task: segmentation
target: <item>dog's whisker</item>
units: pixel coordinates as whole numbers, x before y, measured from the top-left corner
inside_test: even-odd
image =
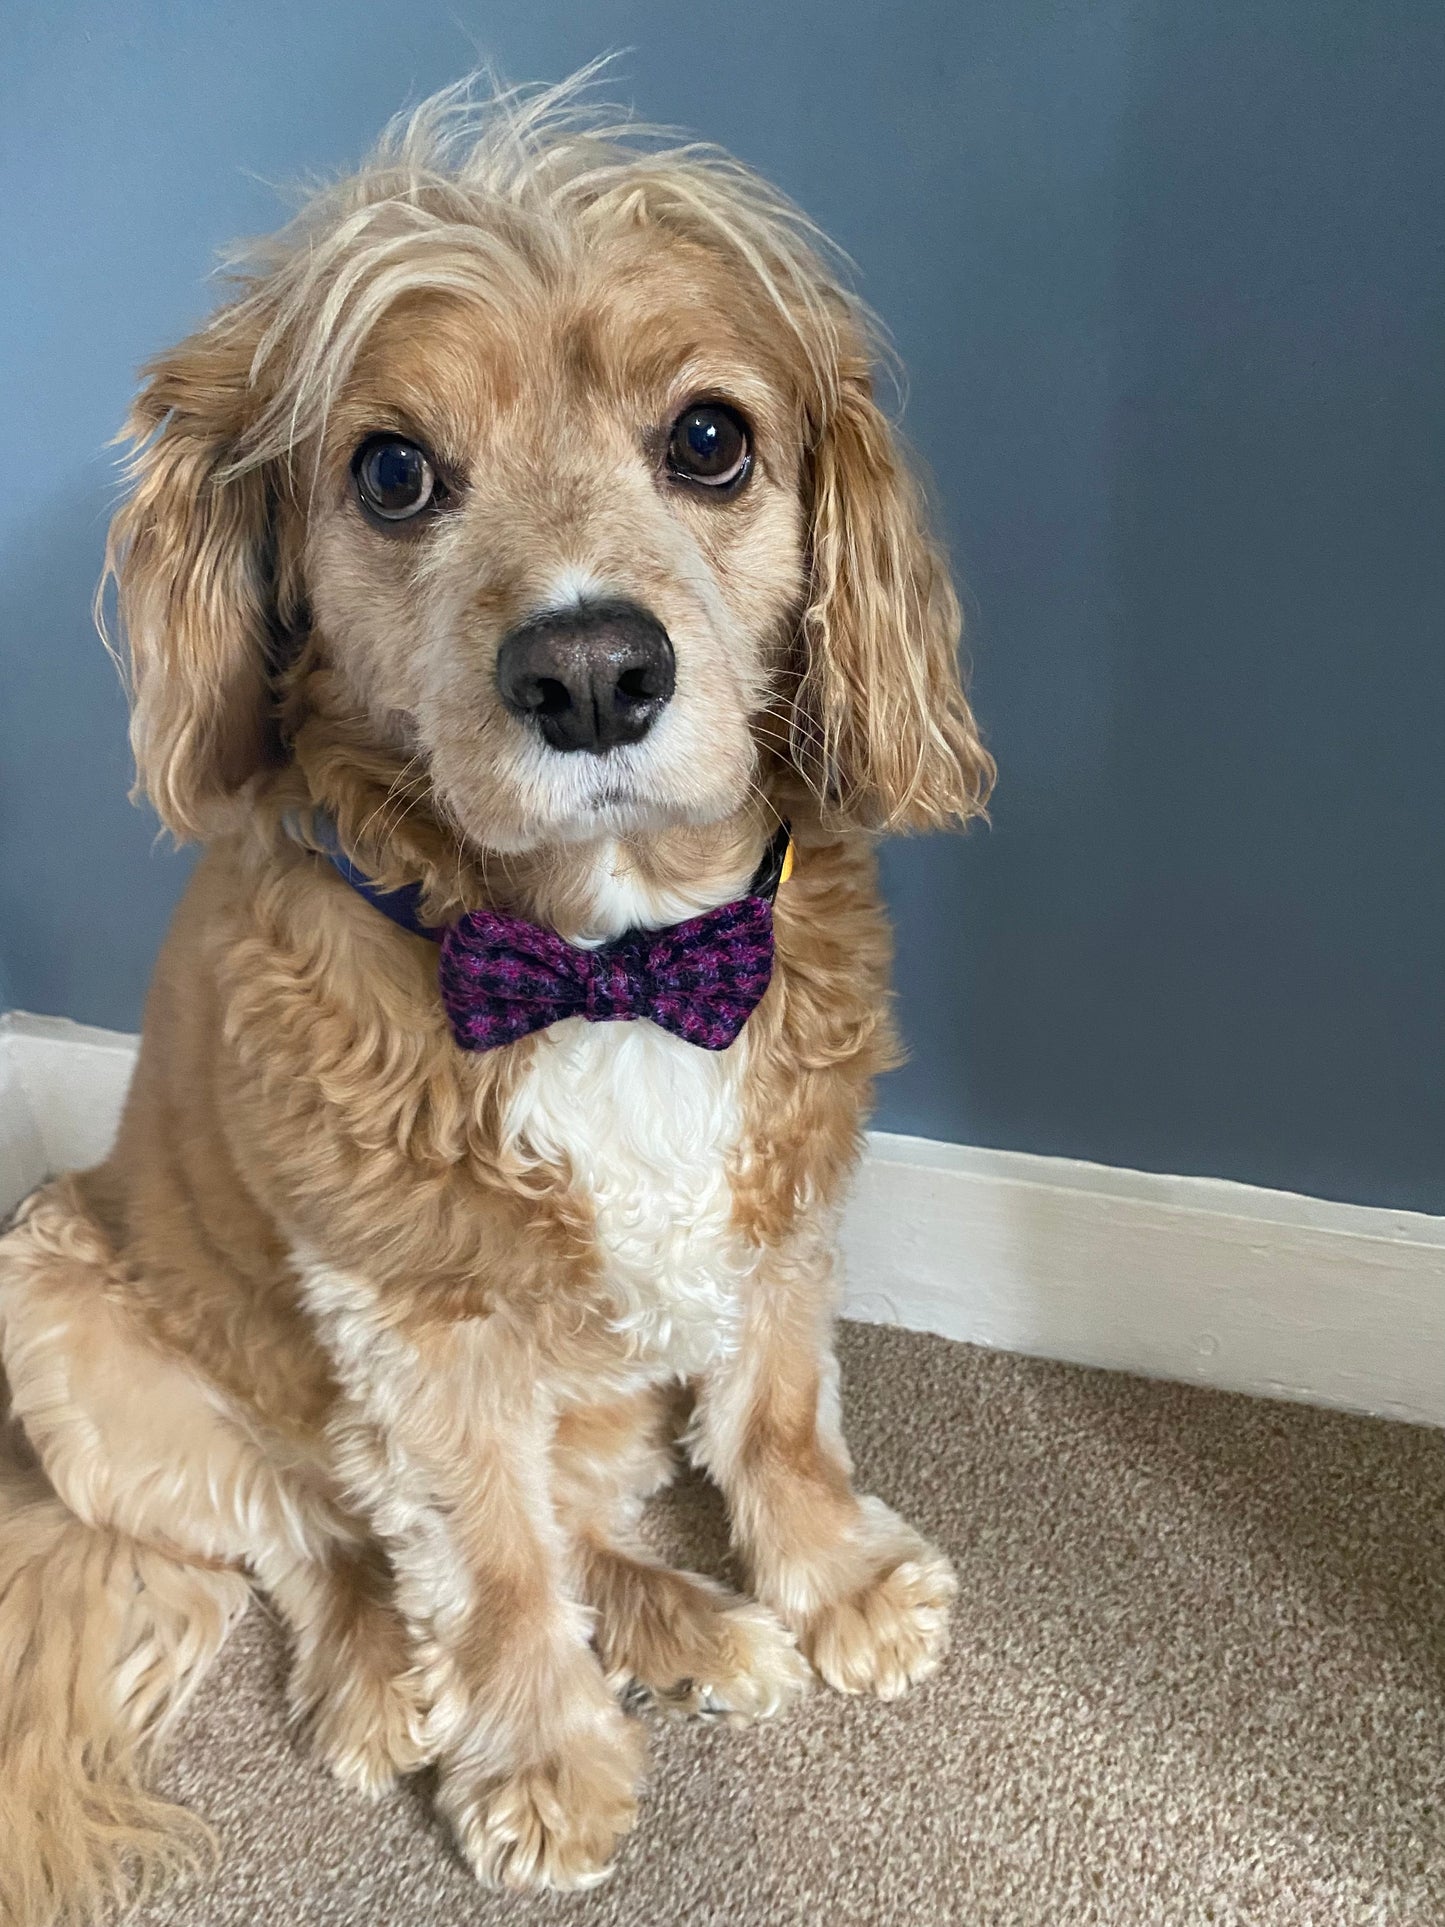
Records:
[[[406,818],[424,799],[430,784],[430,777],[424,771],[404,785],[395,782],[380,808],[383,813],[394,805],[396,814],[388,816],[383,814],[380,832],[383,841],[394,834]]]
[[[420,752],[412,756],[392,780],[382,798],[362,823],[358,831],[358,838],[365,838],[373,821],[385,812],[398,790],[419,780],[425,782],[425,777],[409,779],[409,774],[423,758]],[[383,824],[383,837],[388,833]]]

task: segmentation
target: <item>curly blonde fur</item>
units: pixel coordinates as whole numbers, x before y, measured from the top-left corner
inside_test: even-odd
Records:
[[[0,1827],[16,1845],[0,1877],[0,1915],[36,1927],[123,1895],[186,1843],[142,1791],[138,1767],[255,1585],[275,1600],[295,1643],[292,1706],[337,1774],[364,1793],[433,1761],[440,1805],[478,1877],[526,1889],[599,1880],[634,1813],[643,1741],[620,1696],[633,1683],[676,1712],[776,1713],[816,1674],[841,1690],[897,1694],[937,1666],[953,1579],[938,1553],[851,1480],[831,1364],[832,1232],[874,1074],[895,1057],[870,832],[962,820],[981,809],[992,773],[957,677],[958,608],[907,462],[870,389],[878,337],[823,240],[783,198],[727,157],[584,112],[575,87],[486,98],[464,83],[395,123],[361,172],[314,195],[282,232],[238,256],[234,296],[205,328],[151,364],[130,421],[132,488],[110,535],[140,785],[174,835],[207,845],[158,963],[135,1081],[111,1158],[42,1191],[0,1245],[0,1348],[32,1468],[0,1492]],[[378,916],[328,862],[318,822],[381,884],[419,883],[433,923],[491,904],[587,943],[678,921],[739,896],[781,816],[792,822],[798,864],[776,901],[774,981],[736,1045],[708,1054],[647,1025],[568,1022],[483,1056],[454,1045],[437,996],[435,947]],[[605,755],[560,755],[498,697],[497,654],[518,625],[602,595],[643,607],[672,639],[677,689],[648,734]],[[724,1489],[752,1598],[657,1565],[636,1536],[642,1500],[669,1477],[679,1439]],[[401,533],[367,520],[353,479],[359,450],[378,432],[423,441],[447,483],[444,512]],[[752,439],[747,484],[725,499],[678,487],[662,459],[671,423],[700,397],[734,408]]]

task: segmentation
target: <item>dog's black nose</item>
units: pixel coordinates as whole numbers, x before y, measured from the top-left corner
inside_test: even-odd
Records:
[[[590,603],[530,619],[507,634],[498,653],[496,677],[501,698],[514,715],[535,722],[547,743],[558,751],[588,750],[597,754],[641,739],[674,694],[676,658],[667,632],[655,618],[637,605],[619,601]]]

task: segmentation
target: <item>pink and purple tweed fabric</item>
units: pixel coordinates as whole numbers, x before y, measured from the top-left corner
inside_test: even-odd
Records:
[[[581,949],[539,926],[491,911],[472,911],[446,930],[441,940],[440,982],[443,1001],[456,1042],[464,1049],[485,1052],[575,1015],[596,1022],[645,1018],[702,1049],[723,1050],[735,1040],[769,985],[774,955],[771,902],[752,893],[678,925],[656,932],[635,931],[598,950]]]

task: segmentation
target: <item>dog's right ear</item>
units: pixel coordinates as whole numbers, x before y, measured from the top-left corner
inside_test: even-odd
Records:
[[[274,482],[268,466],[246,466],[239,460],[244,435],[262,405],[250,380],[255,339],[230,310],[148,367],[124,432],[132,444],[132,492],[111,521],[105,576],[116,580],[118,609],[128,653],[137,792],[148,796],[166,827],[180,840],[205,837],[223,819],[227,800],[267,758],[273,734],[268,668],[275,630]]]

